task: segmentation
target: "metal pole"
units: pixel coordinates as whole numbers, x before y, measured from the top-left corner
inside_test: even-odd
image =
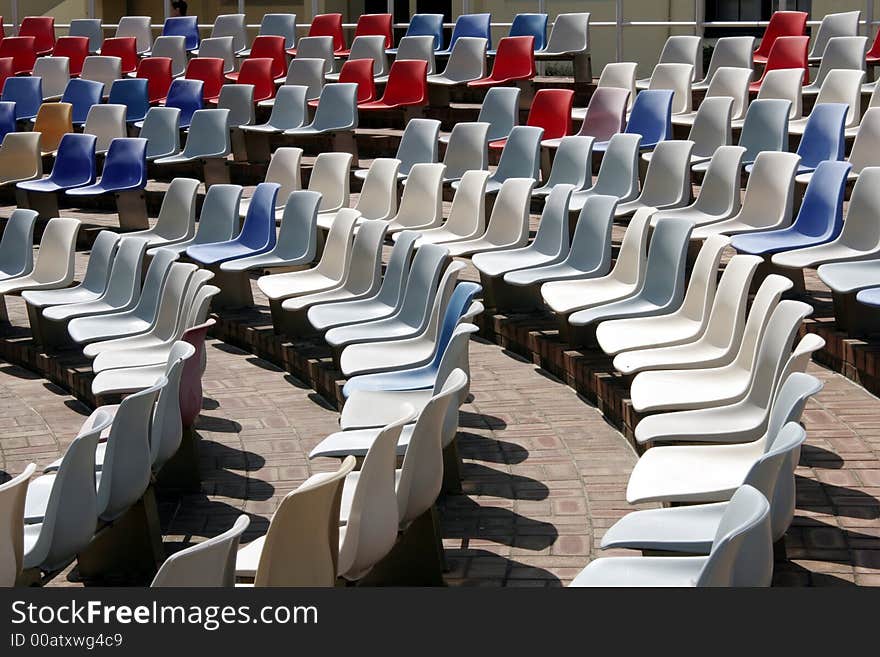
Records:
[[[623,60],[623,0],[616,0],[616,14],[615,18],[616,24],[616,57],[615,61],[619,62]]]
[[[870,38],[872,33],[873,28],[872,23],[874,19],[874,0],[866,0],[865,17],[866,24],[865,25],[865,30],[864,34]]]
[[[12,0],[12,22],[17,31],[19,24],[19,0]]]
[[[237,7],[237,13],[242,14],[246,13],[245,12],[245,0],[238,0]]]

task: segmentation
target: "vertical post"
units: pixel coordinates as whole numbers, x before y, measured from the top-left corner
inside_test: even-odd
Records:
[[[865,17],[865,30],[864,35],[870,38],[873,32],[874,10],[874,0],[866,0]]]
[[[319,12],[319,0],[312,0],[311,3],[311,17],[309,18],[314,18]]]
[[[19,25],[19,0],[12,0],[12,22],[16,30],[16,32]]]
[[[619,62],[623,60],[623,0],[616,0],[616,13],[615,17],[616,25],[616,57],[615,61]]]
[[[95,0],[89,0],[88,4],[87,15],[88,18],[95,18]]]
[[[386,13],[390,14],[392,17],[392,22],[394,22],[394,0],[387,0],[386,5]]]
[[[696,36],[704,37],[705,8],[705,4],[704,0],[695,0],[694,5],[694,19],[695,25],[694,32]]]
[[[779,0],[778,3],[778,10],[781,11],[785,11],[787,8],[787,0]]]
[[[164,0],[163,5],[164,16],[166,17],[166,18],[170,16],[171,6],[171,0]],[[94,2],[94,0],[91,1]]]
[[[238,0],[237,5],[237,13],[242,14],[246,13],[245,12],[245,0]]]

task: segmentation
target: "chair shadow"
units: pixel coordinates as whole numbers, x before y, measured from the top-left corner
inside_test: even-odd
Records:
[[[558,531],[553,524],[529,518],[506,508],[479,505],[465,494],[442,498],[438,501],[441,523],[441,531],[444,538],[459,539],[482,539],[513,547],[523,547],[538,551],[545,549],[553,545],[558,537]]]
[[[199,439],[199,451],[200,459],[211,461],[217,469],[237,470],[245,472],[255,471],[265,466],[265,458],[261,455],[254,452],[240,450],[209,439]]]
[[[473,459],[487,462],[512,465],[522,463],[528,458],[529,452],[521,446],[514,443],[500,440],[492,437],[479,435],[465,431],[459,431],[456,439],[458,448],[462,457],[466,459]]]
[[[547,499],[549,495],[549,489],[544,483],[532,478],[506,473],[474,462],[465,462],[462,467],[462,488],[467,495],[482,495],[516,500],[533,501],[541,501]]]
[[[796,502],[796,508],[806,511],[824,512],[833,507],[833,513],[837,516],[865,519],[873,519],[880,518],[880,500],[864,492],[854,489],[816,481],[796,474],[797,497]]]
[[[810,467],[826,469],[841,469],[844,465],[844,460],[834,452],[814,445],[804,444],[801,449],[800,465]]]
[[[85,416],[89,416],[91,412],[90,407],[84,403],[76,399],[66,400],[63,402],[65,406],[80,415]]]
[[[186,496],[186,515],[191,516],[194,512],[205,521],[197,525],[180,515],[172,504],[159,502],[159,513],[163,536],[184,536],[189,538],[184,540],[165,540],[163,544],[168,556],[199,542],[188,539],[195,537],[202,539],[212,538],[231,528],[238,516],[243,514],[249,517],[250,523],[242,538],[242,545],[265,534],[269,525],[269,518],[253,513],[243,511],[227,503],[209,499],[204,494]]]
[[[0,373],[17,378],[25,380],[34,380],[43,378],[40,375],[25,368],[15,365],[6,365],[0,366]]]
[[[242,428],[239,422],[225,418],[212,416],[208,415],[200,414],[196,426],[197,430],[225,433],[240,433]]]
[[[447,567],[444,577],[451,586],[506,586],[516,582],[528,583],[530,585],[540,585],[541,581],[546,587],[563,587],[562,581],[555,575],[544,569],[519,562],[514,559],[498,555],[485,550],[465,548],[446,548],[444,551]]]
[[[505,429],[508,425],[504,420],[498,417],[484,413],[474,413],[469,411],[461,410],[459,414],[459,428],[491,428],[495,430]]]
[[[283,369],[272,363],[256,356],[252,356],[245,359],[248,363],[267,371],[279,373],[284,371]]]

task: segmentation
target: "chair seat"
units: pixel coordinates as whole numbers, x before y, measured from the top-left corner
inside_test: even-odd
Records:
[[[436,346],[433,341],[422,337],[405,340],[397,340],[386,342],[371,342],[349,345],[343,351],[340,357],[340,368],[347,377],[376,372],[399,369],[406,369],[423,365],[430,361],[434,354]]]
[[[695,587],[708,557],[697,556],[687,557],[609,557],[596,559],[580,572],[571,582],[570,587]]]
[[[491,277],[499,277],[514,270],[525,269],[551,264],[561,259],[558,254],[545,254],[525,247],[511,252],[483,253],[476,254],[472,261],[481,273]]]
[[[275,276],[264,277],[259,280],[258,284],[262,292],[271,300],[278,300],[301,295],[323,291],[336,286],[339,282],[316,270],[312,269],[298,272],[292,272]]]
[[[62,186],[47,178],[48,179],[37,180],[22,182],[17,184],[18,188],[26,191],[50,193],[74,189],[77,186]],[[86,185],[88,182],[78,184],[81,185]]]
[[[136,348],[116,349],[97,352],[91,367],[95,373],[106,370],[115,369],[122,367],[137,367],[158,365],[166,363],[172,343],[168,342],[163,343],[157,338],[151,336],[158,344],[151,346],[143,346]],[[99,343],[87,346],[99,346]]]
[[[100,182],[83,187],[80,187],[68,190],[65,193],[70,196],[96,196],[109,193],[113,193],[137,190],[144,187],[139,183],[127,186],[115,187],[110,187],[106,186]]]
[[[375,320],[387,317],[393,313],[395,308],[379,300],[364,301],[357,304],[356,316],[352,316],[352,311],[343,305],[335,306],[331,304],[319,306],[309,309],[308,318],[313,327],[320,331],[329,327],[343,324]]]
[[[387,391],[356,391],[348,399],[343,407],[340,419],[340,427],[345,430],[382,427],[401,418],[408,405],[413,407],[416,412],[420,412],[432,397],[432,390]]]
[[[821,263],[848,260],[853,260],[870,256],[872,252],[865,252],[851,248],[840,243],[832,242],[800,250],[777,253],[772,259],[773,263],[779,266],[798,269],[814,266]]]
[[[643,372],[634,379],[631,388],[631,398],[634,408],[640,412],[660,410],[674,410],[717,406],[738,401],[746,394],[749,381],[749,373],[743,370],[730,368],[690,371],[653,371]]]
[[[207,265],[218,264],[230,260],[258,254],[258,252],[244,244],[234,241],[235,240],[213,244],[194,245],[188,248],[186,252],[188,257],[201,263]]]
[[[24,515],[24,520],[25,524],[38,523],[42,521],[45,515],[49,499],[56,477],[54,473],[44,474],[32,479],[28,484],[25,502]]]
[[[624,374],[632,374],[638,371],[663,369],[673,367],[680,369],[690,369],[720,365],[729,354],[726,347],[709,344],[701,341],[697,341],[672,347],[649,349],[642,349],[618,354],[614,360],[614,367]]]
[[[387,110],[410,106],[415,106],[422,105],[422,102],[394,103],[390,103],[380,100],[376,100],[357,104],[358,110],[365,110],[369,111],[376,110]]]
[[[758,255],[770,255],[785,251],[820,245],[830,240],[831,236],[812,236],[806,235],[790,227],[782,230],[770,231],[752,235],[746,234],[736,236],[732,241],[732,246],[740,252]]]
[[[646,324],[645,321],[631,322],[624,320],[602,323],[597,330],[597,341],[605,354],[615,354],[633,349],[641,349],[646,346],[667,345],[682,343],[696,339],[702,327],[702,321],[679,315],[668,315],[649,320],[651,324]]]
[[[111,394],[117,394],[133,392],[152,386],[164,375],[165,363],[152,366],[126,368],[106,370],[97,374],[92,381],[92,393],[96,396]]]
[[[68,332],[74,341],[81,343],[102,339],[106,339],[141,333],[149,330],[151,323],[131,314],[121,315],[106,317],[81,317],[71,320],[68,326]]]
[[[589,278],[590,274],[565,262],[555,264],[538,268],[520,270],[507,273],[504,276],[504,281],[509,284],[513,285],[522,286],[532,285],[546,281],[558,280],[556,281],[584,278]],[[594,275],[598,272],[593,272]]]
[[[63,296],[59,295],[57,291],[32,291],[26,292],[22,295],[29,304],[36,307],[43,307],[55,304],[63,304],[84,303],[94,301],[100,297],[103,291],[94,291],[84,288],[78,287],[78,288],[64,290]]]
[[[550,283],[542,287],[541,292],[545,302],[554,312],[565,313],[623,298],[634,291],[634,286],[611,278],[606,278],[574,283],[565,282],[566,285]]]
[[[368,428],[356,430],[336,432],[328,436],[309,452],[309,459],[320,457],[342,458],[348,455],[359,457],[365,456],[382,428]],[[398,456],[404,456],[410,440],[415,423],[404,426],[401,431],[397,451]]]
[[[640,422],[635,432],[635,437],[638,443],[643,444],[650,442],[677,443],[724,443],[729,444],[746,443],[760,439],[765,431],[768,417],[766,408],[753,403],[747,399],[735,404],[691,411],[684,411],[676,413],[662,413],[648,416]]]

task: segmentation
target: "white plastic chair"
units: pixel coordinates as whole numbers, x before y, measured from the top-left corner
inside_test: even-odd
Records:
[[[325,75],[332,72],[334,64],[333,47],[333,39],[329,36],[316,36],[314,37],[303,37],[299,39],[297,46],[297,53],[294,61],[301,58],[314,59],[321,59],[324,63],[323,72]]]
[[[502,150],[498,165],[487,181],[486,194],[497,193],[505,181],[512,178],[531,178],[537,181],[540,177],[540,146],[543,133],[543,128],[531,126],[515,126],[506,141]],[[459,182],[453,181],[451,187],[456,188]]]
[[[717,70],[708,87],[701,106],[709,99],[725,97],[731,99],[732,103],[728,120],[728,130],[732,121],[743,119],[748,106],[749,98],[748,89],[752,73],[751,68],[738,68],[724,67]],[[693,125],[698,115],[699,107],[697,111],[684,114],[672,115],[672,121],[673,125]]]
[[[691,164],[694,142],[687,140],[664,140],[657,145],[651,155],[643,184],[639,196],[630,201],[618,204],[615,213],[616,217],[629,217],[641,208],[653,208],[658,210],[683,207],[691,201]]]
[[[282,86],[305,86],[307,90],[306,95],[308,100],[318,99],[324,84],[324,59],[298,57],[290,61],[286,77]],[[276,98],[260,101],[259,107],[269,107],[274,106]]]
[[[40,134],[33,132],[25,132],[23,133],[9,133],[5,136],[0,144],[0,185],[5,186],[41,177],[43,173],[40,143]]]
[[[96,139],[96,154],[106,153],[113,139],[127,137],[126,114],[127,106],[119,104],[94,105],[89,109],[83,129],[83,133],[95,135]]]
[[[318,108],[315,113],[312,122],[297,128],[286,130],[285,135],[304,136],[328,133],[351,131],[357,128],[358,124],[357,101],[357,84],[349,83],[335,83],[325,85],[321,91]]]
[[[595,183],[590,188],[572,193],[569,211],[578,211],[582,209],[587,199],[597,195],[615,196],[622,203],[635,199],[639,193],[638,166],[640,135],[619,133],[612,136],[602,160]]]
[[[410,170],[397,213],[389,219],[388,228],[389,235],[405,230],[423,230],[438,227],[443,221],[442,207],[443,203],[442,193],[445,164],[417,163]]]
[[[851,11],[823,15],[813,39],[813,43],[807,60],[822,60],[827,44],[831,38],[843,36],[857,36],[861,11]]]
[[[49,100],[60,99],[70,79],[69,66],[69,57],[43,57],[36,58],[31,76],[41,78],[41,86],[44,101]]]
[[[238,233],[239,223],[239,215],[238,211],[242,188],[237,185],[218,184],[210,187],[206,193],[195,234],[191,239],[164,244],[148,249],[147,256],[154,257],[160,249],[179,254],[184,253],[189,246],[219,242],[230,240]],[[181,195],[181,203],[175,211],[174,215],[178,220],[188,215],[188,211],[183,203],[185,197]]]
[[[633,62],[610,62],[604,66],[597,83],[597,87],[612,87],[625,89],[630,91],[628,106],[628,110],[631,110],[637,92],[636,85],[636,76],[637,64]],[[573,118],[583,119],[583,116],[579,116],[573,112]]]
[[[456,188],[447,221],[441,226],[420,231],[416,245],[437,244],[475,239],[484,234],[486,223],[484,194],[490,172],[482,170],[471,170],[465,172]]]
[[[115,33],[115,37],[135,37],[137,41],[136,47],[139,54],[147,52],[151,49],[152,42],[151,17],[147,16],[123,16],[119,19]]]
[[[448,87],[465,84],[470,81],[486,77],[486,62],[487,40],[479,37],[459,37],[455,42],[445,68],[441,73],[428,75],[427,80],[428,84],[434,84]]]
[[[278,102],[272,104],[270,115],[266,123],[240,126],[243,131],[254,133],[281,133],[287,130],[302,127],[308,118],[308,88],[301,85],[283,85],[278,90],[275,98]]]
[[[235,70],[234,38],[230,36],[221,36],[208,38],[201,40],[198,50],[192,52],[194,57],[223,59],[224,64],[223,73],[229,73]]]
[[[78,219],[57,217],[49,219],[42,236],[33,269],[20,275],[0,280],[0,295],[16,294],[28,290],[47,290],[67,287],[74,281],[74,261],[76,237],[82,223]],[[0,317],[5,318],[5,299],[0,299]]]
[[[255,123],[254,93],[255,85],[245,84],[224,84],[221,88],[217,103],[217,109],[225,109],[229,110],[228,126],[237,128]]]
[[[156,222],[150,229],[126,233],[126,239],[133,237],[143,239],[149,248],[167,246],[192,239],[195,234],[196,203],[199,185],[199,181],[191,178],[174,178],[170,184],[164,196]]]
[[[89,40],[89,53],[96,53],[100,48],[104,38],[103,29],[101,23],[101,19],[75,18],[70,20],[68,31],[68,36],[86,36]]]
[[[280,185],[276,199],[275,209],[276,213],[276,218],[280,220],[286,203],[291,193],[301,189],[301,161],[303,152],[301,148],[291,147],[279,147],[274,150],[270,159],[263,182],[274,182]],[[241,200],[239,207],[240,217],[245,218],[252,198],[248,197]]]
[[[231,36],[233,39],[233,51],[236,53],[243,51],[247,46],[247,35],[245,25],[245,14],[220,14],[215,18],[211,33],[211,38],[222,37],[227,37]],[[197,56],[203,56],[200,49]]]
[[[509,178],[503,182],[497,195],[485,233],[478,238],[458,241],[446,244],[451,256],[460,257],[485,252],[521,247],[527,243],[529,231],[529,215],[531,192],[535,183],[534,178]]]
[[[33,240],[34,230],[38,216],[37,211],[19,208],[12,212],[6,223],[0,243],[0,280],[28,275],[33,270]]]
[[[240,538],[250,523],[249,516],[242,514],[236,520],[232,527],[223,533],[173,554],[166,559],[152,581],[151,588],[174,587],[234,587],[235,571],[234,566]]]
[[[432,75],[436,72],[436,68],[434,50],[434,37],[429,35],[418,35],[414,36],[403,36],[398,43],[397,52],[395,56],[395,61],[410,60],[421,60],[427,62],[427,74]],[[377,84],[387,83],[389,74],[377,75],[374,79]]]
[[[543,185],[534,189],[531,195],[543,197],[548,196],[557,185],[572,185],[575,192],[592,185],[592,147],[594,139],[590,137],[573,135],[561,138],[556,148],[550,173]]]
[[[450,182],[458,180],[469,170],[486,170],[488,166],[488,138],[491,125],[485,122],[456,123],[450,134],[443,162],[446,166],[446,176],[443,182]]]
[[[767,72],[757,96],[756,100],[776,99],[789,101],[789,119],[793,121],[802,117],[803,112],[802,95],[803,69],[778,69]],[[743,128],[745,117],[738,119],[733,119],[732,128]]]
[[[122,79],[121,66],[121,58],[113,56],[103,56],[91,55],[85,58],[80,76],[81,79],[89,80],[100,82],[104,85],[103,95],[108,96],[110,87],[115,80]]]
[[[0,486],[0,520],[2,527],[0,546],[0,588],[13,587],[22,569],[24,548],[24,529],[23,518],[26,492],[29,480],[36,468],[35,463],[29,463],[21,473]]]
[[[354,208],[363,219],[372,219],[389,220],[397,213],[397,179],[400,165],[400,161],[394,158],[375,158],[371,165]],[[335,212],[321,212],[318,216],[318,227],[328,231],[336,219],[337,214],[343,210],[339,210]]]
[[[693,78],[693,65],[684,63],[660,63],[655,66],[647,89],[667,89],[673,91],[672,115],[691,113],[692,107],[691,84]]]
[[[754,50],[754,37],[748,36],[719,37],[714,46],[705,78],[693,84],[692,89],[697,90],[709,89],[718,69],[729,67],[752,70],[752,54]]]
[[[178,77],[185,74],[187,64],[186,37],[179,35],[171,35],[167,36],[158,36],[153,43],[150,55],[152,57],[166,57],[171,59],[171,68],[173,77]]]
[[[656,64],[676,63],[689,64],[693,66],[692,73],[692,81],[699,74],[701,58],[702,37],[696,36],[683,36],[668,36]],[[636,88],[640,90],[649,88],[651,78],[645,78],[636,81]]]
[[[868,44],[868,38],[864,36],[837,36],[829,39],[823,51],[817,74],[809,85],[803,86],[802,93],[806,95],[813,95],[818,94],[828,74],[833,70],[847,69],[864,71],[865,63],[865,55]]]
[[[311,191],[319,192],[322,196],[319,212],[333,212],[348,206],[350,202],[350,172],[352,157],[350,153],[335,152],[322,152],[315,159],[307,188]]]
[[[731,122],[733,99],[727,96],[705,97],[696,113],[690,129],[688,139],[694,143],[693,151],[691,157],[691,164],[709,161],[719,147],[732,144],[732,137]],[[653,152],[643,153],[642,158],[648,161],[653,157]]]
[[[814,106],[825,103],[843,103],[849,106],[844,126],[849,136],[854,135],[858,129],[858,125],[861,118],[861,87],[866,73],[860,70],[837,69],[829,72],[824,81],[815,99]],[[789,134],[803,135],[809,116],[789,122]]]

